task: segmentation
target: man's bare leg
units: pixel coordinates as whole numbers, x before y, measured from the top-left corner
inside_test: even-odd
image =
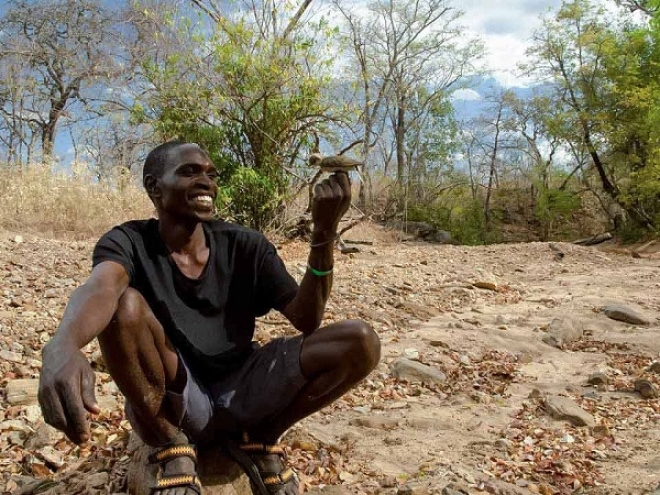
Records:
[[[308,382],[293,401],[279,416],[269,430],[267,435],[274,441],[291,426],[306,417],[320,410],[338,399],[366,377],[377,365],[380,359],[380,339],[368,324],[360,320],[348,320],[323,327],[304,339],[302,346],[300,358],[301,369]]]
[[[178,355],[167,339],[162,327],[141,294],[130,287],[120,299],[118,309],[108,328],[101,333],[98,338],[103,355],[110,374],[122,393],[130,403],[132,411],[140,420],[141,424],[153,426],[150,431],[141,432],[142,440],[149,445],[156,447],[166,445],[181,436],[179,429],[172,423],[173,413],[169,408],[166,399],[166,390],[181,392],[185,383],[185,374],[179,363]],[[189,457],[180,457],[167,462],[164,467],[163,475],[178,474],[195,474],[195,466]],[[161,495],[191,495],[195,492],[190,489],[178,487],[153,493]]]
[[[270,444],[275,443],[278,439],[290,426],[335,401],[367,376],[378,364],[380,357],[380,341],[376,333],[364,321],[352,320],[332,324],[317,331],[304,339],[300,356],[301,369],[308,382],[296,397],[275,420],[267,425],[267,431],[249,431],[251,440]],[[253,456],[254,460],[261,471],[274,473],[282,471],[285,467],[281,459],[276,455]],[[296,495],[298,491],[297,483],[291,482],[280,488],[278,495]]]

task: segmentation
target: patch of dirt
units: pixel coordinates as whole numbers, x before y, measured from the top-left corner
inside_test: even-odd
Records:
[[[370,224],[349,231],[346,238],[373,241],[354,256],[337,255],[333,291],[327,306],[326,322],[359,317],[371,323],[383,341],[382,363],[366,381],[329,408],[302,421],[286,435],[291,463],[297,467],[305,484],[316,493],[440,493],[449,485],[454,493],[647,494],[660,482],[660,400],[635,391],[636,380],[644,378],[652,389],[660,390],[660,375],[648,369],[660,356],[660,269],[652,251],[633,258],[628,247],[622,252],[557,243],[537,243],[469,247],[401,242],[399,235]],[[50,240],[27,234],[20,240],[12,233],[0,233],[0,388],[6,391],[0,406],[0,493],[123,493],[129,425],[122,416],[122,400],[108,375],[98,368],[98,392],[104,411],[93,423],[94,443],[81,450],[44,426],[33,397],[21,400],[7,395],[17,380],[39,378],[41,345],[54,333],[70,292],[88,276],[93,243]],[[392,377],[390,364],[402,356],[443,372],[446,381],[429,385]],[[570,320],[583,336],[557,349],[543,342],[553,320]],[[306,266],[307,245],[301,242],[281,242],[280,253],[294,277],[301,278]],[[643,315],[651,324],[639,327],[607,318],[600,309],[609,304],[621,304]],[[262,340],[292,332],[283,317],[272,312],[258,322],[257,339]],[[549,404],[558,396],[570,401],[590,425],[576,426],[574,416],[553,420]],[[601,385],[589,385],[590,377],[598,371],[605,379]],[[92,343],[86,351],[92,360],[98,362],[98,348]],[[334,492],[322,485],[343,485]]]

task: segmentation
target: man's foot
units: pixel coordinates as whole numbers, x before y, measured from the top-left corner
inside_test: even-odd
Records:
[[[286,458],[284,450],[281,446],[249,441],[248,435],[244,435],[243,442],[237,445],[230,441],[227,445],[228,452],[233,459],[240,464],[251,480],[255,493],[261,495],[299,495],[299,480],[295,473],[286,463]]]
[[[201,484],[197,476],[196,467],[196,455],[193,447],[188,444],[182,443],[168,446],[157,450],[149,456],[149,463],[157,465],[155,476],[151,489],[151,493],[155,495],[201,495]]]

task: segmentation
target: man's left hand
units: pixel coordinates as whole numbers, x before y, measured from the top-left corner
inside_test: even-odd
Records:
[[[316,185],[314,191],[314,196],[312,204],[312,218],[314,225],[314,229],[318,231],[330,231],[335,232],[343,215],[345,214],[349,207],[351,202],[351,186],[348,174],[344,172],[336,172],[326,179]]]

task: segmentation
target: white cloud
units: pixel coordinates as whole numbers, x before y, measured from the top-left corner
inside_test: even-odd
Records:
[[[547,15],[550,10],[556,12],[560,7],[563,0],[467,0],[460,2],[455,2],[455,6],[465,13],[461,20],[468,29],[470,34],[478,36],[483,40],[487,51],[487,68],[493,71],[494,76],[504,87],[525,87],[533,82],[521,76],[518,68],[518,64],[525,61],[525,52],[530,45],[530,41],[534,31],[541,26],[541,16]],[[606,0],[596,0],[596,3],[601,3],[607,7],[613,3]]]
[[[482,96],[476,91],[472,89],[466,89],[459,89],[453,92],[451,98],[454,101],[458,100],[465,101],[474,101],[481,100]]]

